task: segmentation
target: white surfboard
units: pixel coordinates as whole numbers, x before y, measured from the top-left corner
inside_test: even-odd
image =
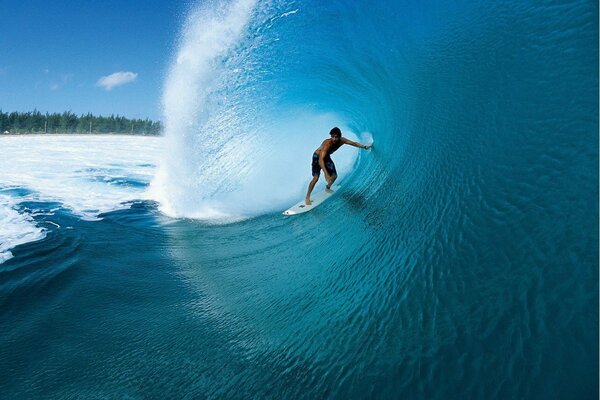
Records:
[[[329,193],[324,190],[316,193],[311,194],[312,205],[306,205],[304,200],[298,203],[282,213],[288,217],[290,215],[295,215],[303,213],[310,211],[318,206],[328,199],[333,195],[339,190],[340,186],[333,186],[332,189],[333,192]]]

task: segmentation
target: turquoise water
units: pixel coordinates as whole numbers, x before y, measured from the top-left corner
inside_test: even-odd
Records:
[[[188,64],[175,61],[165,87],[166,141],[156,162],[157,178],[130,172],[134,167],[118,163],[107,169],[84,170],[91,178],[133,193],[114,197],[118,209],[82,205],[61,193],[58,200],[30,197],[31,186],[0,182],[1,194],[12,199],[12,209],[44,229],[45,237],[9,249],[14,257],[0,264],[0,378],[1,398],[400,398],[439,399],[460,398],[593,399],[598,397],[598,9],[596,2],[473,2],[455,3],[281,2],[241,2],[212,16],[215,2],[190,15],[182,30],[181,48],[209,52],[193,32],[214,19],[230,27],[215,54]],[[311,213],[287,219],[279,213],[303,194],[310,175],[310,155],[334,123],[359,140],[372,135],[376,146],[369,152],[354,153],[343,147],[332,158],[347,165],[337,195]],[[169,97],[172,92],[192,101],[183,105]],[[139,161],[136,168],[155,168]]]

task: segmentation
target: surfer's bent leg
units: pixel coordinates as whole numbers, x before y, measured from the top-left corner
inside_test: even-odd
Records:
[[[311,204],[310,195],[313,189],[319,178],[318,174],[317,176],[313,176],[313,177],[309,184],[307,194],[305,199],[305,203],[306,205],[310,205]]]
[[[329,159],[325,164],[327,171],[331,178],[331,181],[326,185],[326,189],[329,193],[331,191],[331,187],[337,178],[337,172],[335,166],[335,165],[331,159]]]
[[[310,205],[311,203],[310,199],[310,195],[313,189],[319,178],[320,174],[320,170],[319,159],[318,155],[315,152],[313,155],[311,167],[312,167],[312,179],[309,184],[307,194],[305,199],[305,203],[306,205]]]

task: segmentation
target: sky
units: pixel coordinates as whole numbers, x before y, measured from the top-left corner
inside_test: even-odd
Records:
[[[26,111],[56,112],[71,111],[77,114],[92,113],[96,115],[118,114],[130,118],[162,120],[161,103],[162,89],[184,17],[190,6],[189,1],[77,0],[0,0],[0,108],[3,112]]]

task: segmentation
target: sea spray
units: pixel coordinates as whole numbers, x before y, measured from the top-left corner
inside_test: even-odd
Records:
[[[165,126],[165,152],[155,179],[150,190],[160,202],[162,211],[171,216],[183,216],[195,206],[202,197],[210,197],[219,186],[218,167],[229,162],[221,157],[216,161],[217,153],[231,137],[230,127],[236,117],[235,109],[230,107],[228,115],[222,114],[220,124],[215,119],[215,110],[223,99],[224,71],[227,67],[225,59],[239,43],[255,6],[255,1],[241,0],[230,4],[224,3],[219,4],[211,3],[197,8],[191,12],[183,28],[177,53],[170,70],[164,89],[163,102]],[[210,207],[205,204],[202,212],[212,214]],[[219,130],[211,129],[211,125],[220,126]]]

